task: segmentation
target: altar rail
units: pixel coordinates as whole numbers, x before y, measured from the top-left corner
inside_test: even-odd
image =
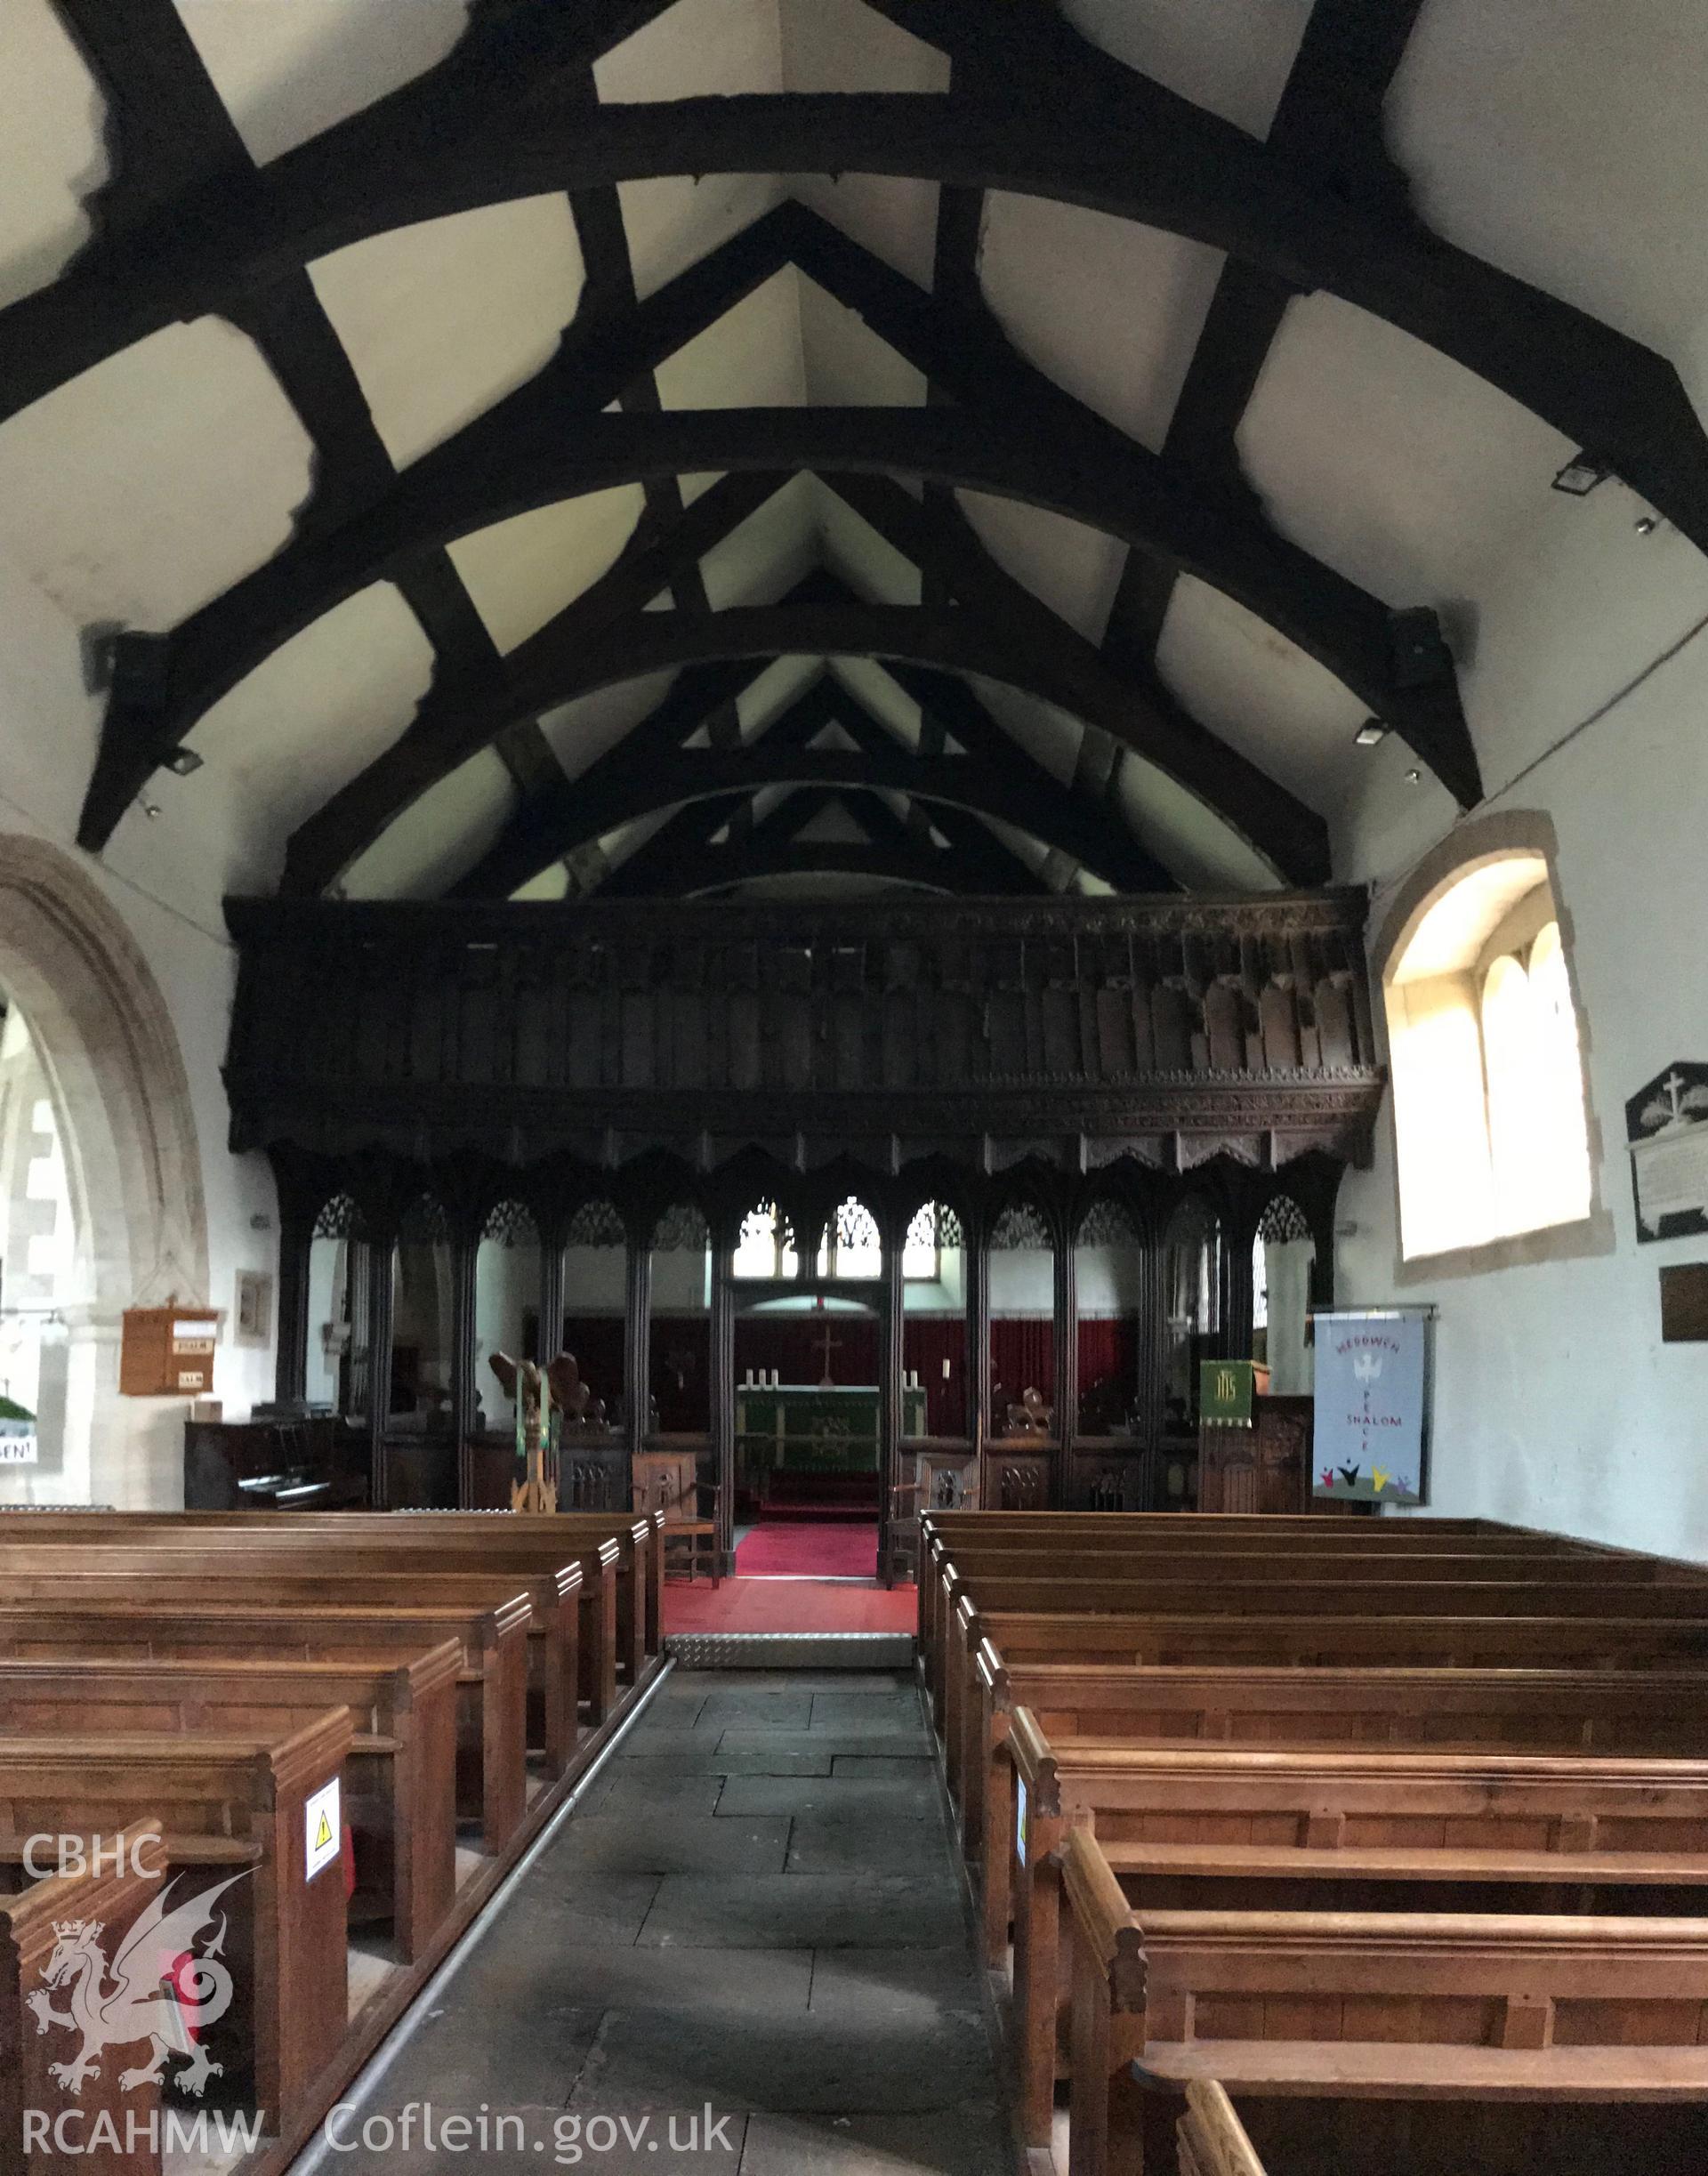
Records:
[[[1171,1170],[1225,1150],[1243,1163],[1273,1165],[1315,1148],[1342,1158],[1362,1154],[1380,1096],[1362,940],[1363,897],[1336,891],[1223,899],[1168,898],[1035,901],[568,905],[229,900],[241,963],[227,1072],[236,1148],[292,1146],[335,1155],[378,1145],[418,1157],[471,1147],[514,1159],[568,1152],[607,1165],[665,1148],[705,1168],[756,1138],[850,1148],[887,1142],[989,1162],[992,1140],[1055,1157],[1088,1140]]]

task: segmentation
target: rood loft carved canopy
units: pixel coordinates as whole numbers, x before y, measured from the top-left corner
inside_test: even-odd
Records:
[[[1314,1151],[1361,1159],[1380,1099],[1357,893],[1328,892],[1249,899],[947,900],[831,905],[631,901],[558,906],[231,900],[226,911],[242,957],[227,1071],[235,1145],[342,1157],[371,1148],[425,1162],[468,1153],[513,1165],[566,1156],[611,1171],[661,1158],[704,1173],[758,1151],[802,1172],[842,1158],[886,1173],[928,1157],[991,1173],[1026,1158],[1083,1171],[1125,1156],[1161,1170],[1185,1171],[1219,1156],[1265,1169]]]

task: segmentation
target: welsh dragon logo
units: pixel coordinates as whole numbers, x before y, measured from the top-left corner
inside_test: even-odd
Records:
[[[199,1954],[196,1952],[219,1898],[245,1874],[240,1874],[168,1909],[178,1882],[169,1882],[127,1931],[110,1965],[100,1944],[104,1922],[76,1920],[54,1922],[55,1946],[42,1973],[44,1987],[26,1997],[40,2035],[54,2026],[82,2032],[82,2046],[73,2060],[51,2064],[49,2075],[75,2097],[86,2078],[101,2075],[97,2058],[105,2049],[149,2042],[151,2059],[119,2075],[122,2091],[162,2079],[169,2059],[187,2059],[172,2081],[197,2097],[223,2067],[211,2059],[204,2039],[193,2038],[226,2012],[232,2000],[234,1980],[222,1954],[228,1927],[224,1914]],[[67,2009],[54,2009],[48,1990],[69,1988]]]

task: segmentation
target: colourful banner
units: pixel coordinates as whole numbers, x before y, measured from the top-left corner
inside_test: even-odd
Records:
[[[1415,1505],[1426,1502],[1431,1310],[1321,1312],[1315,1317],[1315,1395],[1313,1493],[1316,1497]]]

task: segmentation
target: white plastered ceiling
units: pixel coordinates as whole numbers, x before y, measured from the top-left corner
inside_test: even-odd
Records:
[[[1708,564],[1615,482],[1578,502],[1548,489],[1570,446],[1509,399],[1403,332],[1319,294],[1293,302],[1236,439],[1242,472],[1280,532],[1391,606],[1434,607],[1454,649],[1486,786],[1503,786],[1708,613]],[[1656,347],[1708,399],[1708,51],[1696,0],[1427,0],[1387,108],[1388,141],[1423,216],[1447,237]],[[256,349],[224,321],[205,317],[156,334],[0,424],[0,551],[52,603],[68,641],[173,626],[286,545],[314,487],[312,446]],[[584,295],[581,237],[567,198],[544,194],[375,237],[309,268],[391,461],[403,470],[546,364]],[[989,307],[1024,357],[1145,447],[1161,448],[1222,262],[1215,249],[1097,213],[995,191],[986,201],[979,272]],[[377,582],[294,637],[221,701],[189,736],[233,810],[222,877],[234,890],[275,883],[290,832],[404,730],[431,682],[431,652],[397,588]],[[1188,577],[1174,587],[1155,662],[1164,688],[1194,716],[1326,819],[1395,855],[1441,818],[1443,794],[1397,742],[1356,748],[1364,707],[1323,665],[1216,590]],[[177,0],[185,27],[252,157],[263,164],[435,64],[467,26],[463,0]],[[941,93],[947,60],[858,0],[679,0],[593,70],[606,102],[765,91]],[[0,12],[0,305],[51,282],[88,236],[109,160],[101,96],[47,0],[8,0]],[[922,403],[921,374],[809,278],[786,268],[657,372],[665,407]],[[777,202],[797,197],[906,278],[931,284],[939,191],[908,179],[759,174],[640,181],[618,190],[637,293],[644,299]],[[1064,13],[1108,52],[1256,136],[1267,132],[1309,16],[1309,0],[1065,0]],[[1067,786],[1099,779],[1104,801],[1182,882],[1226,887],[1277,881],[1249,843],[1180,787],[1036,696],[981,678],[974,689],[1001,727]],[[453,542],[450,557],[498,651],[512,650],[616,563],[643,520],[638,485],[543,508]],[[873,603],[919,603],[918,573],[821,481],[800,478],[706,555],[701,572],[713,609],[772,602],[818,569]],[[523,789],[489,751],[424,794],[346,874],[352,893],[431,893],[466,871],[501,830]],[[1084,638],[1102,640],[1125,550],[1062,516],[963,490],[954,500],[994,557]],[[543,747],[574,777],[670,692],[657,673],[560,706],[543,720]],[[917,738],[917,712],[882,665],[834,659],[832,671],[892,732]],[[786,660],[743,705],[744,732],[760,731],[824,660]],[[186,808],[212,781],[160,781]],[[688,504],[715,480],[682,479]]]

